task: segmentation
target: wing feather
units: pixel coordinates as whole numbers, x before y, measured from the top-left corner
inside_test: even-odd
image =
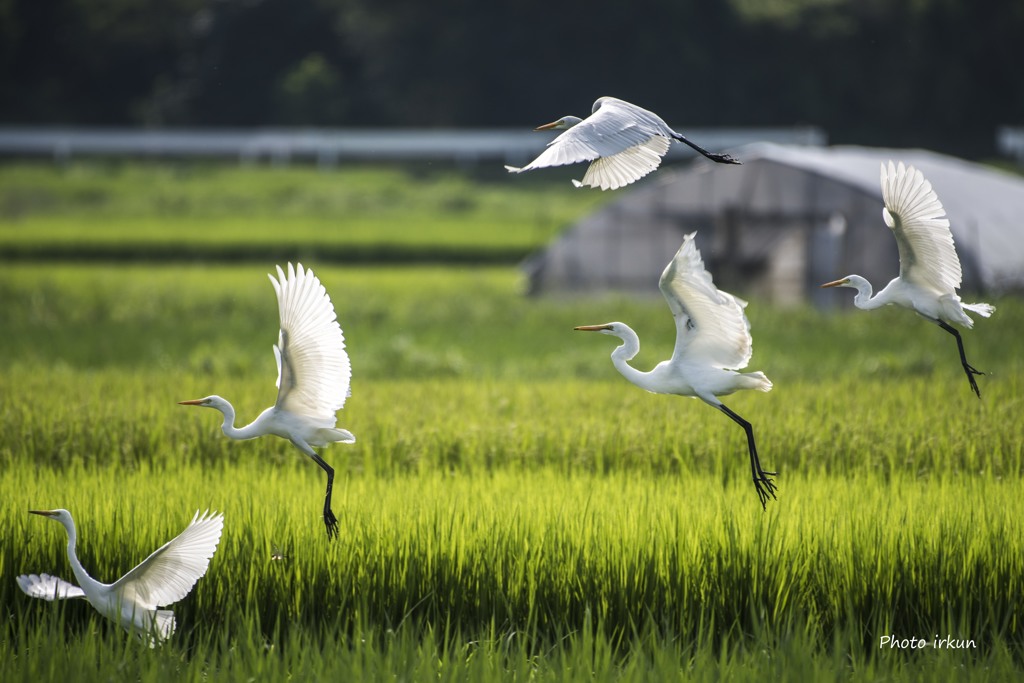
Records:
[[[737,370],[746,367],[752,354],[752,340],[749,330],[749,322],[743,311],[747,303],[741,299],[716,288],[710,274],[705,268],[694,240],[696,233],[687,234],[682,245],[661,276],[659,286],[669,305],[677,326],[676,343],[672,359],[697,357],[714,367]]]
[[[304,270],[300,263],[296,268],[289,263],[287,275],[277,266],[278,278],[270,277],[278,297],[280,316],[279,343],[274,347],[278,368],[278,394],[276,406],[289,412],[313,418],[333,427],[336,421],[335,412],[343,407],[350,391],[351,370],[343,333],[337,321],[334,307],[324,287],[311,270]]]
[[[108,588],[113,592],[119,593],[126,602],[134,602],[139,608],[153,610],[160,606],[172,604],[184,598],[206,571],[219,543],[223,527],[223,514],[205,512],[201,516],[198,510],[190,525],[179,535],[155,551],[145,560]]]
[[[30,574],[28,575],[21,575],[16,578],[18,584],[22,591],[32,597],[51,601],[61,599],[84,598],[85,594],[82,589],[60,578],[46,574]]]
[[[670,139],[656,135],[643,142],[614,155],[599,158],[592,162],[578,186],[598,187],[603,190],[614,189],[630,184],[652,172],[660,165],[662,158],[670,146]]]
[[[884,206],[883,219],[892,230],[898,245],[900,262],[900,278],[945,293],[952,293],[960,286],[962,275],[961,266],[955,250],[954,241],[944,209],[931,185],[914,166],[907,167],[901,162],[897,166],[890,161],[881,167],[881,182]]]

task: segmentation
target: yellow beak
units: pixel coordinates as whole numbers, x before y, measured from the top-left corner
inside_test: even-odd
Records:
[[[827,288],[839,286],[843,285],[848,284],[849,280],[846,278],[842,279],[823,284],[819,287],[823,288]]]

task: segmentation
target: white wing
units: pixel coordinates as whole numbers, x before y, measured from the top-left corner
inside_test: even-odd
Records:
[[[883,163],[881,170],[881,182],[884,205],[883,217],[887,225],[892,229],[898,245],[900,261],[900,279],[925,286],[944,293],[951,293],[960,286],[962,275],[961,266],[955,250],[952,234],[942,206],[930,184],[914,166],[904,167],[902,161],[897,167],[889,160],[887,169]]]
[[[609,97],[603,97],[596,101],[592,115],[556,137],[536,159],[522,168],[507,167],[510,171],[519,172],[545,167],[564,165],[603,158],[608,160],[603,167],[616,167],[614,173],[632,182],[657,167],[661,157],[667,152],[673,132],[657,115],[624,101]],[[618,157],[622,153],[638,146],[645,146],[643,151]],[[649,144],[653,137],[661,137],[662,143]],[[654,154],[659,157],[649,169]],[[590,185],[585,177],[583,184]],[[603,172],[599,167],[594,173]]]
[[[172,604],[184,598],[207,570],[210,561],[216,550],[223,528],[223,515],[203,513],[201,517],[198,510],[190,525],[179,535],[155,551],[145,560],[108,588],[112,593],[119,594],[124,601],[134,603],[138,608],[152,610],[160,606]]]
[[[84,598],[85,594],[82,589],[60,578],[44,574],[39,575],[32,574],[28,575],[21,575],[16,578],[18,584],[22,591],[32,597],[51,601],[59,599]]]
[[[660,165],[663,156],[668,150],[671,143],[669,139],[656,135],[644,142],[611,156],[598,158],[592,163],[581,181],[573,181],[576,186],[598,187],[603,190],[615,189],[630,184],[652,172]]]
[[[278,366],[278,392],[276,407],[295,414],[313,418],[333,426],[336,421],[335,412],[343,407],[349,394],[351,371],[342,331],[337,321],[334,308],[324,287],[311,270],[304,270],[300,263],[295,269],[289,262],[287,275],[277,266],[278,279],[270,278],[277,294],[280,313],[280,330],[278,343],[274,348]]]
[[[681,358],[698,359],[715,367],[729,369],[745,368],[752,354],[752,339],[749,332],[749,323],[743,311],[746,302],[715,287],[710,274],[705,268],[694,241],[695,233],[685,235],[684,242],[661,276],[659,286],[668,303],[676,322],[677,336],[672,361]]]

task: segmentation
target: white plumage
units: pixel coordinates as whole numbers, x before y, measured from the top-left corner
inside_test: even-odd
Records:
[[[304,271],[301,264],[295,269],[289,263],[287,277],[278,265],[278,280],[270,276],[279,303],[280,321],[279,341],[274,347],[278,370],[276,408],[315,420],[329,422],[332,428],[336,423],[336,411],[342,409],[350,391],[351,368],[344,341],[344,337],[328,294],[318,278],[309,270]]]
[[[884,222],[892,231],[897,243],[900,262],[900,274],[873,297],[871,284],[860,275],[850,275],[821,286],[826,287],[848,287],[858,290],[853,303],[859,308],[868,310],[892,304],[911,309],[955,336],[962,365],[973,391],[981,398],[975,375],[983,374],[968,363],[960,334],[950,323],[970,328],[974,325],[966,310],[987,318],[995,311],[994,307],[986,303],[963,303],[956,291],[961,284],[962,270],[944,209],[931,185],[918,169],[890,162],[881,166],[881,184],[884,207],[882,212]]]
[[[321,282],[311,271],[288,263],[287,273],[277,266],[278,277],[269,276],[277,295],[280,315],[280,330],[274,352],[278,368],[277,386],[278,392],[275,405],[265,410],[250,424],[240,428],[234,428],[235,410],[228,401],[216,395],[179,403],[216,409],[224,415],[222,431],[232,439],[250,439],[269,434],[287,439],[317,463],[328,475],[323,515],[328,537],[336,532],[337,521],[331,509],[334,470],[312,449],[336,442],[353,443],[356,437],[348,430],[336,428],[336,411],[343,407],[350,392],[351,369],[343,334],[330,298]]]
[[[902,162],[896,166],[890,161],[880,169],[883,200],[883,220],[892,231],[897,242],[900,259],[900,279],[935,291],[940,294],[953,292],[960,287],[962,276],[961,265],[955,250],[953,237],[943,207],[931,185],[915,167],[905,167]]]
[[[92,578],[78,560],[76,552],[77,532],[71,513],[63,509],[30,512],[59,521],[68,533],[68,558],[80,587],[54,576],[29,574],[17,577],[18,586],[29,596],[46,600],[84,598],[102,614],[139,636],[151,646],[168,638],[173,634],[176,624],[173,612],[157,608],[175,603],[186,597],[206,571],[219,543],[223,527],[223,514],[197,511],[188,527],[179,535],[155,551],[142,562],[114,583],[105,584]]]
[[[655,170],[668,150],[673,139],[683,142],[714,162],[735,164],[740,163],[727,155],[713,154],[693,143],[672,129],[657,115],[645,109],[619,99],[605,96],[600,98],[594,103],[591,116],[585,119],[569,116],[539,127],[535,130],[564,130],[536,159],[523,167],[505,166],[509,172],[519,173],[540,168],[572,164],[587,161],[592,162],[582,180],[573,180],[574,185],[599,188],[603,190],[617,189],[633,182]]]
[[[752,338],[749,331],[749,322],[744,312],[747,302],[715,287],[711,275],[705,268],[692,234],[687,235],[673,260],[667,265],[659,281],[659,287],[673,314],[677,329],[677,333],[673,359],[687,359],[721,369],[739,370],[746,367],[752,354]]]
[[[752,479],[763,508],[769,496],[775,498],[774,472],[765,472],[760,465],[751,424],[724,405],[718,397],[746,388],[769,392],[773,383],[761,372],[741,373],[737,371],[747,366],[752,353],[752,343],[748,321],[744,313],[746,302],[715,287],[710,274],[705,268],[695,242],[695,232],[685,236],[683,244],[662,273],[659,286],[672,312],[676,327],[676,340],[672,358],[659,363],[649,372],[639,371],[628,364],[640,350],[639,338],[629,326],[620,322],[580,326],[576,330],[598,332],[618,337],[624,342],[611,353],[613,364],[626,379],[647,391],[699,398],[725,413],[745,430],[748,442]]]
[[[16,576],[17,583],[23,592],[32,597],[50,601],[63,599],[86,598],[85,592],[81,588],[58,577],[52,576],[44,573],[39,575],[33,574]]]

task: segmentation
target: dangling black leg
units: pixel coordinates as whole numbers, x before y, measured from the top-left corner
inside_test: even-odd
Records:
[[[328,538],[333,538],[337,532],[337,520],[331,509],[331,501],[333,485],[333,481],[335,472],[333,468],[324,461],[310,445],[300,439],[292,438],[289,441],[316,462],[319,467],[324,470],[327,475],[327,482],[325,499],[323,513],[323,517],[326,527]]]
[[[327,480],[326,493],[323,512],[323,517],[326,527],[327,534],[329,538],[333,538],[337,532],[337,520],[331,508],[331,503],[334,473],[334,469],[329,465],[316,453],[312,452],[310,456],[327,474]]]
[[[712,153],[699,146],[680,134],[675,134],[673,137],[677,140],[689,146],[700,154],[713,161],[718,163],[722,163],[740,165],[741,163],[729,155],[725,154],[718,154]]]
[[[744,429],[747,436],[753,482],[763,509],[765,509],[769,494],[773,499],[777,499],[775,494],[776,486],[769,476],[776,476],[777,472],[767,472],[762,469],[757,453],[753,432],[751,424],[723,404],[718,404],[718,408]]]
[[[314,451],[306,444],[293,441],[302,452],[308,456],[327,473],[327,495],[324,499],[324,522],[327,526],[327,538],[333,539],[338,531],[338,519],[331,510],[331,493],[334,488],[334,468],[329,465]]]
[[[980,391],[975,379],[974,375],[984,375],[985,373],[977,370],[968,363],[960,334],[954,327],[942,320],[935,320],[936,323],[943,329],[953,335],[956,339],[961,362],[970,384],[971,388],[980,400]]]

